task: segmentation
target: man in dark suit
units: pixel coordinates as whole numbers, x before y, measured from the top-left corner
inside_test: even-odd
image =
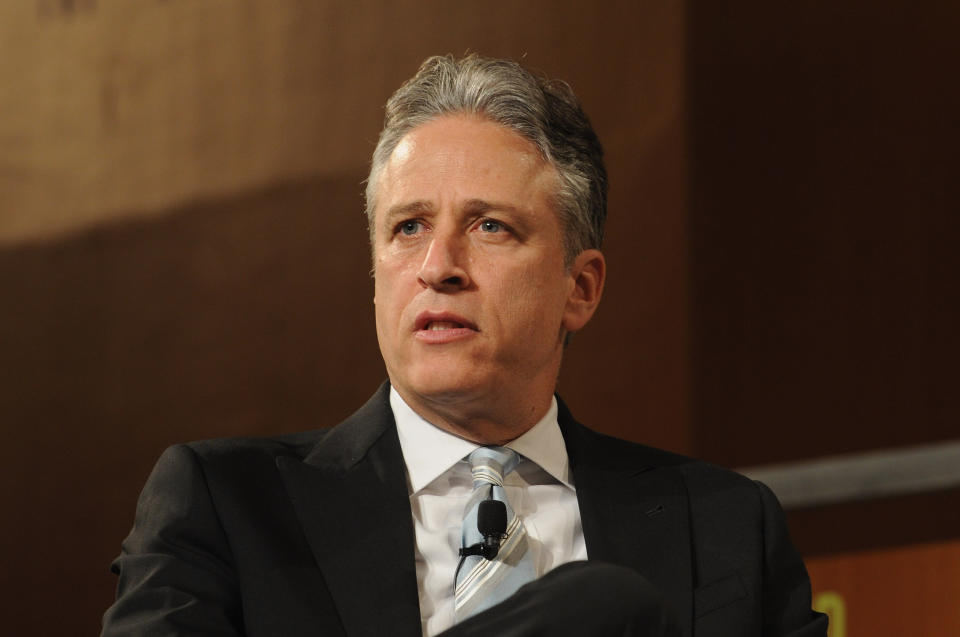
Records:
[[[266,439],[219,440],[172,447],[160,459],[141,496],[135,524],[113,569],[120,575],[117,601],[104,617],[104,634],[359,635],[554,635],[826,635],[826,618],[811,611],[808,576],[787,535],[780,507],[768,489],[730,472],[672,454],[599,435],[577,423],[553,391],[569,334],[587,324],[601,299],[606,267],[600,248],[605,215],[606,179],[600,144],[569,88],[531,74],[512,62],[472,57],[431,59],[388,102],[385,126],[374,154],[366,197],[374,261],[377,332],[389,379],[364,407],[334,429]]]

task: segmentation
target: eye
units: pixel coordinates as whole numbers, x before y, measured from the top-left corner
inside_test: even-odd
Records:
[[[481,222],[479,226],[482,231],[488,233],[497,233],[504,229],[504,225],[499,222],[491,219],[486,219]]]
[[[416,220],[408,220],[401,223],[398,227],[398,231],[403,234],[409,236],[416,234],[420,230],[422,226],[421,222]]]

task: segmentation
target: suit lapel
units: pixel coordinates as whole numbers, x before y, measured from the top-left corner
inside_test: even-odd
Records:
[[[413,637],[421,635],[418,592],[414,559],[414,539],[404,463],[388,399],[389,387],[385,384],[364,407],[329,433],[302,462],[291,458],[279,458],[278,466],[312,551],[336,606],[347,635],[388,634]]]
[[[576,489],[587,550],[590,559],[619,564],[633,568],[653,583],[676,612],[684,635],[691,634],[693,569],[690,548],[690,530],[686,489],[678,471],[668,465],[675,457],[646,447],[600,435],[585,428],[574,420],[564,405],[560,403],[559,423],[565,439]]]

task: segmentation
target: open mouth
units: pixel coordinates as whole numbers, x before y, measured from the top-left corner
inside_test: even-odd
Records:
[[[431,333],[449,331],[479,331],[475,325],[463,317],[450,312],[423,312],[416,318],[415,329],[419,332],[427,332]]]
[[[430,321],[423,329],[430,331],[437,331],[463,328],[467,326],[460,323],[451,321]]]

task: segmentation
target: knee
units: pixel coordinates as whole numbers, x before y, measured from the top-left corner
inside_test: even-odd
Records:
[[[588,614],[600,630],[597,634],[645,634],[668,635],[675,634],[675,621],[665,603],[662,594],[644,577],[630,568],[599,562],[575,562],[557,568],[546,576],[554,575],[569,608]]]
[[[661,595],[647,579],[630,568],[601,562],[580,562],[562,566],[558,570],[566,568],[567,574],[575,584],[571,588],[580,603],[588,602],[594,608],[602,608],[612,613],[623,612],[631,612],[639,607],[646,607],[660,602]],[[564,575],[562,570],[557,574]]]

